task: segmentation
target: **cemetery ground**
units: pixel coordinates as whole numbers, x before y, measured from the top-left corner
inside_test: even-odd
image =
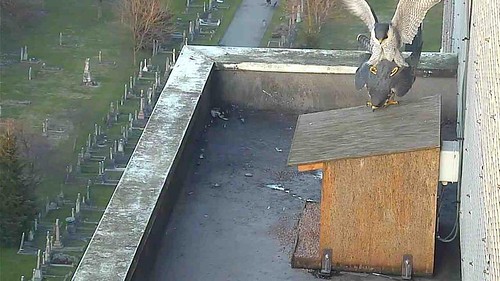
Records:
[[[14,118],[29,134],[39,155],[36,161],[42,180],[36,191],[38,211],[42,214],[38,221],[38,228],[31,242],[25,243],[26,254],[18,254],[19,247],[0,249],[0,280],[19,280],[21,275],[30,278],[37,263],[36,249],[45,249],[46,241],[45,231],[50,230],[52,236],[56,217],[60,220],[59,226],[63,237],[65,236],[66,218],[71,217],[78,196],[87,197],[87,203],[82,203],[80,221],[76,235],[71,239],[65,239],[65,253],[77,258],[75,266],[82,254],[108,202],[121,175],[122,170],[107,172],[107,184],[99,184],[101,168],[97,159],[106,158],[103,169],[108,169],[110,152],[121,161],[126,163],[141,133],[137,120],[140,103],[140,88],[146,96],[147,89],[155,80],[154,72],[144,73],[145,79],[137,79],[129,98],[122,102],[125,84],[129,85],[131,76],[137,73],[138,66],[132,66],[132,49],[130,36],[112,12],[114,2],[103,1],[102,17],[97,20],[97,0],[55,0],[44,1],[42,6],[36,8],[37,19],[16,31],[7,33],[2,30],[0,72],[0,89],[1,121]],[[198,36],[193,43],[217,44],[231,20],[241,0],[225,0],[212,15],[214,19],[222,19],[218,27],[208,29],[211,36]],[[203,12],[203,1],[194,0],[188,14],[184,13],[186,0],[174,0],[171,4],[177,19],[177,30],[181,32],[188,26],[188,19],[194,20],[197,13]],[[161,85],[165,82],[166,57],[171,58],[171,53],[161,52],[151,59],[151,66],[160,72]],[[51,266],[44,269],[44,278],[51,280],[61,280],[75,268]],[[90,69],[92,80],[97,82],[96,86],[82,86],[82,73],[86,57],[90,59]],[[124,136],[128,138],[120,155],[115,141]],[[20,62],[20,48],[26,45],[28,50],[27,60]],[[149,58],[152,51],[145,51],[137,57]],[[89,202],[87,194],[88,179],[92,180]],[[168,48],[180,49],[180,39]],[[92,159],[81,160],[88,149]],[[28,240],[28,229],[24,240]],[[155,93],[162,89],[160,85]],[[97,128],[100,132],[95,134]]]
[[[367,28],[361,20],[350,13],[338,4],[335,4],[332,9],[325,23],[322,27],[319,36],[319,49],[359,49],[356,40],[357,34],[363,33],[368,34]],[[424,21],[423,40],[424,44],[423,51],[439,51],[441,43],[443,2],[440,2],[428,12]],[[261,42],[262,47],[267,47],[270,40],[271,42],[270,47],[276,47],[279,38],[272,38],[272,34],[276,33],[280,26],[288,26],[289,19],[285,5],[278,5],[266,32]],[[381,1],[370,1],[370,4],[381,21],[389,21],[392,17],[394,13],[397,1],[389,0],[383,0]],[[298,33],[296,39],[293,43],[293,48],[309,48],[304,35],[304,31],[307,27],[303,17],[302,22],[297,24]]]

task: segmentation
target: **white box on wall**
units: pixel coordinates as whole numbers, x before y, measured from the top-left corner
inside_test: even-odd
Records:
[[[460,158],[458,141],[443,141],[441,148],[440,157],[439,180],[443,185],[447,185],[450,182],[458,182],[459,176]]]

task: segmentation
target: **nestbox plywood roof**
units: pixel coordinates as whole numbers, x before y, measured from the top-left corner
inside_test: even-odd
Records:
[[[297,122],[288,161],[288,165],[296,165],[328,161],[349,158],[354,158],[403,152],[440,147],[440,122],[441,100],[440,96],[431,96],[374,111],[365,106],[354,107],[300,115]]]

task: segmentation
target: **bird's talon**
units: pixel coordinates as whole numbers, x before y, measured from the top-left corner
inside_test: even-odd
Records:
[[[384,105],[384,106],[395,105],[399,104],[399,102],[395,100],[388,100]]]
[[[372,101],[367,101],[366,104],[367,107],[372,107],[373,106],[371,102]]]
[[[397,66],[395,67],[391,70],[390,77],[394,76],[399,70],[400,68]]]

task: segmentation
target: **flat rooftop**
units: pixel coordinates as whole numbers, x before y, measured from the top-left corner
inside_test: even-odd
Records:
[[[264,111],[244,110],[233,106],[228,116],[228,122],[218,118],[212,119],[206,131],[201,137],[199,150],[192,158],[197,164],[187,175],[182,187],[180,196],[175,206],[161,241],[157,241],[159,250],[151,280],[298,280],[318,280],[309,270],[291,268],[291,256],[297,231],[297,221],[307,199],[319,201],[321,184],[319,175],[311,172],[299,173],[296,168],[287,166],[287,158],[298,115]],[[460,268],[458,244],[445,245],[437,242],[436,278],[415,278],[415,280],[460,280]],[[353,273],[343,273],[332,280],[388,280],[376,275]],[[444,127],[445,135],[453,135],[453,127]],[[449,204],[446,211],[452,217],[453,213]]]

